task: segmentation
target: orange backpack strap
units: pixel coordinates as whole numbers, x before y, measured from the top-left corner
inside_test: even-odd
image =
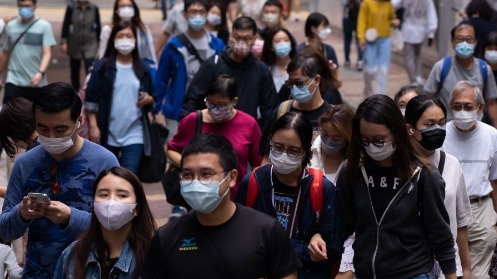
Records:
[[[255,171],[260,167],[256,167],[251,173],[249,181],[247,188],[246,202],[245,202],[247,207],[253,208],[259,192],[259,188],[255,175]]]
[[[318,224],[320,220],[320,216],[323,206],[323,172],[320,170],[312,168],[308,168],[309,174],[313,175],[313,179],[312,179],[309,191],[310,191],[311,206],[316,215],[316,220]]]

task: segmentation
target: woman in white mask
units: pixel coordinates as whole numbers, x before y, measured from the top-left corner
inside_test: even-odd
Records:
[[[145,128],[149,126],[147,114],[152,108],[153,102],[153,89],[150,71],[139,58],[136,46],[136,31],[130,22],[121,22],[114,26],[110,36],[109,44],[103,59],[96,63],[87,87],[85,104],[90,131],[90,140],[105,147],[115,154],[122,166],[136,173],[139,167],[142,155],[150,156],[150,149],[144,148],[150,144],[149,134]]]
[[[433,265],[433,255],[437,259],[446,278],[456,279],[456,266],[454,241],[449,224],[449,218],[444,203],[444,181],[436,169],[412,147],[403,116],[393,100],[386,95],[373,95],[360,104],[352,121],[352,139],[347,164],[343,166],[337,177],[337,185],[347,222],[346,236],[355,233],[353,265],[357,279],[374,277],[381,278],[410,278],[414,279],[429,278]]]
[[[228,41],[230,33],[227,24],[226,15],[226,11],[223,7],[219,2],[212,2],[207,15],[206,19],[206,23],[204,27],[210,33],[223,41],[225,45],[228,45]]]
[[[290,32],[284,28],[278,28],[266,35],[262,52],[261,61],[265,63],[271,70],[273,81],[280,98],[280,102],[287,100],[289,94],[290,88],[283,85],[289,76],[287,72],[287,67],[296,54],[296,43]],[[286,91],[287,93],[279,94],[282,91]]]
[[[497,83],[497,32],[493,32],[489,33],[484,43],[484,57],[487,63],[489,64],[492,71],[494,75],[495,82]]]
[[[98,53],[98,59],[104,58],[112,28],[119,23],[125,21],[131,23],[137,31],[137,35],[136,37],[139,56],[147,65],[153,68],[156,68],[157,62],[152,34],[149,28],[145,25],[140,16],[139,8],[134,0],[115,0],[112,17],[112,25],[103,25],[100,36],[100,43]]]
[[[261,132],[255,119],[251,116],[235,108],[238,101],[237,92],[237,88],[235,79],[225,74],[216,77],[210,84],[207,89],[207,95],[204,101],[207,108],[197,112],[193,112],[183,118],[179,125],[177,132],[167,146],[167,155],[172,164],[178,167],[180,166],[181,154],[188,143],[196,134],[197,121],[201,121],[201,133],[213,133],[225,136],[233,146],[238,158],[238,171],[239,175],[235,187],[231,188],[230,192],[232,200],[234,200],[240,181],[247,172],[248,164],[253,168],[260,165],[262,158],[257,152],[259,148],[261,136]]]
[[[351,140],[352,126],[352,119],[354,115],[354,110],[350,107],[346,105],[336,105],[327,110],[319,119],[320,131],[320,135],[315,139],[311,148],[312,152],[312,158],[310,163],[310,167],[322,170],[326,178],[335,183],[335,178],[340,166],[347,156],[347,151]]]
[[[94,203],[90,227],[78,240],[65,249],[58,261],[54,278],[139,278],[140,269],[150,242],[156,230],[156,225],[149,207],[142,185],[135,175],[123,167],[114,167],[101,173],[95,182]]]
[[[332,265],[341,254],[343,243],[342,237],[343,220],[336,190],[332,183],[324,177],[321,171],[307,168],[311,158],[312,127],[309,120],[302,114],[294,112],[288,112],[278,119],[272,130],[269,159],[271,163],[256,169],[242,180],[236,201],[277,218],[283,226],[292,242],[293,247],[303,266],[298,271],[298,278],[332,278]],[[318,199],[323,204],[320,209],[313,208],[314,202],[311,195],[316,194],[312,187],[316,187]],[[249,188],[253,189],[253,181],[255,181],[258,192],[253,202],[249,201],[253,193]]]

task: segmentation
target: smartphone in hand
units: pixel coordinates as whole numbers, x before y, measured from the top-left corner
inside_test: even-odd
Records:
[[[36,193],[30,192],[32,193],[28,193],[28,197],[29,197],[32,203],[36,203],[45,204],[49,205],[50,203],[50,199],[47,194],[41,193]]]

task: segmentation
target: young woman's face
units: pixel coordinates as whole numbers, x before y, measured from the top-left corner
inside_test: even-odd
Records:
[[[126,180],[120,177],[113,174],[109,174],[102,178],[96,187],[95,192],[94,203],[98,203],[105,202],[111,199],[119,202],[128,204],[132,204],[136,203],[136,196],[132,185]]]
[[[211,13],[216,15],[221,16],[221,10],[218,6],[214,5],[209,9],[208,13]]]
[[[384,143],[391,142],[395,139],[390,129],[386,125],[370,122],[364,119],[360,119],[360,129],[361,141],[366,144],[381,145],[382,141]]]
[[[135,37],[131,28],[126,28],[116,33],[115,39],[135,39]]]
[[[417,130],[421,130],[435,126],[433,125],[445,126],[445,117],[443,111],[440,107],[436,105],[432,105],[425,110],[419,119],[416,124],[416,128]]]
[[[334,125],[330,122],[326,122],[322,124],[321,123],[320,129],[321,127],[321,136],[333,141],[334,143],[338,144],[342,144],[346,143],[346,139],[345,138]]]
[[[290,39],[287,34],[283,31],[279,31],[274,35],[272,43],[273,43],[273,46],[279,43],[284,42],[290,42]]]
[[[303,151],[305,151],[303,147],[299,136],[294,129],[283,129],[275,132],[271,139],[271,143],[274,149],[284,149],[288,153],[300,154],[304,154]]]

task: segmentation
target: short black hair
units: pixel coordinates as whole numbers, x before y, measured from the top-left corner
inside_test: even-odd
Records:
[[[309,163],[313,154],[311,150],[313,133],[312,125],[310,121],[306,116],[301,113],[297,112],[288,112],[283,115],[279,117],[273,127],[271,134],[271,139],[275,133],[281,130],[294,130],[299,137],[302,144],[302,147],[305,152],[304,159],[302,163],[302,167],[305,168]]]
[[[255,36],[256,32],[257,34],[257,26],[255,21],[251,18],[246,16],[244,16],[237,18],[233,23],[232,28],[233,32],[235,30],[251,30]]]
[[[329,21],[327,17],[320,13],[314,12],[309,15],[306,20],[305,25],[305,36],[311,39],[314,35],[312,31],[312,27],[317,27],[323,23],[323,24],[327,26],[329,25]]]
[[[204,0],[184,0],[184,12],[187,12],[187,10],[191,5],[196,4],[200,4],[204,6],[206,10],[207,11],[208,11],[210,7],[210,3],[208,1]]]
[[[465,26],[470,26],[472,28],[475,35],[476,37],[476,30],[473,24],[470,22],[466,20],[462,21],[454,27],[451,31],[451,39],[454,40],[455,38],[455,33],[460,27]]]
[[[497,31],[492,31],[494,32],[490,32],[485,39],[484,44],[484,48],[488,47],[489,46],[497,46]]]
[[[445,118],[447,115],[447,110],[440,100],[429,95],[420,95],[413,98],[408,102],[406,106],[405,119],[406,123],[411,124],[416,129],[417,123],[425,111],[429,108],[433,106],[438,106],[443,112]]]
[[[237,161],[237,156],[230,142],[223,136],[211,133],[205,133],[196,136],[192,139],[185,148],[182,153],[181,160],[181,169],[183,166],[184,158],[185,158],[191,155],[210,153],[218,155],[220,164],[226,173],[234,169],[237,169],[238,164]]]
[[[45,113],[57,113],[70,108],[70,116],[73,121],[77,121],[81,114],[82,102],[80,98],[76,93],[73,87],[67,83],[61,82],[55,82],[42,87],[39,93],[35,98],[33,104],[33,110],[38,109]]]
[[[227,97],[231,100],[237,97],[237,85],[235,79],[226,74],[221,74],[213,79],[208,86],[207,91],[207,96],[213,96],[215,95],[223,97]]]
[[[268,6],[276,6],[280,9],[280,13],[283,9],[283,6],[280,1],[276,0],[268,0],[264,3],[263,7]]]
[[[27,1],[31,1],[35,6],[37,4],[37,0],[20,0],[16,1],[19,3],[20,2]]]
[[[471,0],[466,7],[465,11],[469,19],[476,15],[480,18],[487,19],[485,20],[491,21],[494,17],[494,10],[491,5],[486,1],[488,0]]]
[[[423,94],[423,90],[420,86],[412,85],[403,85],[397,92],[394,97],[394,100],[397,105],[401,97],[409,92],[414,92],[418,95],[419,95]]]

